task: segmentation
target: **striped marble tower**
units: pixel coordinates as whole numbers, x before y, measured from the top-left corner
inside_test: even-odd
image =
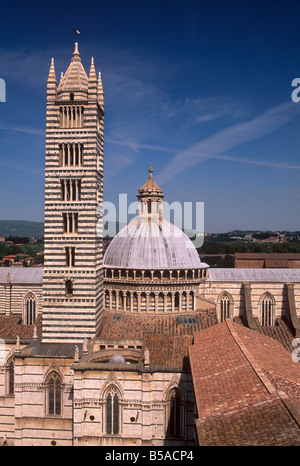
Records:
[[[104,126],[104,97],[100,73],[97,79],[93,58],[91,64],[89,78],[84,70],[76,42],[71,62],[66,72],[57,84],[53,58],[51,64],[47,85],[46,152],[45,175],[45,257],[43,283],[43,342],[80,342],[95,335],[102,308],[103,282],[102,273],[102,236],[101,232],[103,189],[103,148]]]

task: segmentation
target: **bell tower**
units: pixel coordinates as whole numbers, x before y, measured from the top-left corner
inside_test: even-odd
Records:
[[[57,84],[54,62],[52,58],[47,85],[46,143],[45,180],[45,223],[44,236],[45,246],[43,286],[43,342],[81,342],[86,338],[91,338],[95,336],[102,309],[103,280],[102,275],[102,236],[101,232],[103,191],[104,98],[101,76],[97,77],[93,58],[91,62],[89,77],[85,72],[76,42],[70,65]]]

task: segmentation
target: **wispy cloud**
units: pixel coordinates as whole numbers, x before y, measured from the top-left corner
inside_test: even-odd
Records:
[[[13,132],[30,134],[35,135],[43,135],[45,134],[45,130],[24,126],[11,125],[7,125],[0,123],[0,129],[4,131],[8,131]]]
[[[266,161],[262,160],[248,159],[241,157],[235,157],[227,155],[213,155],[209,158],[228,161],[240,163],[256,165],[260,166],[264,166],[272,168],[291,169],[300,169],[300,164],[277,163],[275,162]]]
[[[176,153],[176,149],[174,148],[169,147],[161,145],[142,144],[135,141],[131,141],[126,139],[124,140],[117,140],[109,139],[110,138],[106,139],[106,143],[113,144],[114,144],[127,147],[131,149],[136,153],[140,153],[141,150],[148,150],[161,152]]]
[[[237,124],[218,132],[207,138],[178,153],[158,176],[159,183],[166,183],[182,172],[197,165],[203,161],[218,157],[230,150],[241,145],[269,134],[290,121],[295,117],[292,102],[287,102],[278,106],[273,107],[257,117],[243,123]],[[268,162],[246,160],[242,159],[236,159],[236,161],[247,163],[264,164],[268,164]],[[235,160],[232,156],[231,161]]]

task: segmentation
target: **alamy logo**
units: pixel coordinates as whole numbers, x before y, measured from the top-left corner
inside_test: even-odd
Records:
[[[300,78],[294,78],[291,84],[292,87],[296,87],[295,88],[292,92],[291,97],[293,102],[298,103],[300,100]]]
[[[120,237],[131,236],[147,236],[154,237],[158,235],[165,237],[180,237],[185,233],[192,242],[183,241],[187,248],[198,248],[202,246],[204,241],[204,202],[183,202],[175,201],[170,204],[164,200],[163,205],[163,218],[167,221],[162,229],[160,222],[156,223],[160,225],[158,229],[152,228],[145,228],[140,231],[140,227],[134,228],[123,228],[120,232]],[[112,202],[107,201],[97,207],[98,220],[96,229],[99,236],[105,236],[114,237],[117,233],[117,225],[122,226],[128,225],[129,216],[133,220],[139,218],[149,218],[149,212],[138,212],[141,207],[137,201],[133,202],[128,205],[127,194],[119,194],[119,200],[118,207]],[[151,209],[150,217],[157,221],[159,220],[159,207],[154,213]],[[174,228],[173,224],[178,228]]]
[[[6,349],[5,345],[5,341],[4,340],[0,338],[0,365],[3,365],[5,361]]]
[[[6,102],[6,84],[4,79],[0,78],[0,102]]]

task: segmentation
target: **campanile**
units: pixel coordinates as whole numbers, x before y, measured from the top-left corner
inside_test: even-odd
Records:
[[[77,42],[69,67],[58,83],[52,58],[47,84],[46,143],[45,182],[44,273],[43,278],[43,342],[81,342],[86,338],[94,338],[102,309],[103,280],[102,275],[102,234],[101,230],[103,193],[103,154],[104,132],[104,98],[101,75],[97,77],[93,57],[91,61],[89,76],[84,71]]]

